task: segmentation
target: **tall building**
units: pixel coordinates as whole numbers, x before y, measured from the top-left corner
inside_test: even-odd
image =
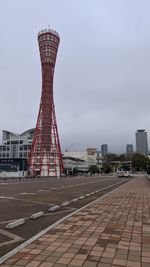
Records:
[[[145,132],[145,129],[139,129],[141,130],[137,130],[136,134],[135,132],[136,140],[136,152],[139,153],[143,154],[148,155],[148,143],[147,136],[147,132]]]
[[[51,29],[47,29],[39,32],[38,37],[39,48],[40,54],[42,74],[42,88],[41,99],[35,133],[35,136],[32,143],[31,153],[29,158],[29,162],[30,170],[31,175],[48,176],[60,176],[63,172],[63,164],[61,151],[58,133],[55,112],[53,86],[54,71],[57,53],[58,48],[60,40],[59,34],[55,31]]]
[[[107,144],[103,144],[102,143],[101,148],[102,157],[105,157],[108,153],[108,145]]]
[[[126,147],[126,154],[128,155],[132,155],[133,153],[133,145],[131,144],[127,144]]]

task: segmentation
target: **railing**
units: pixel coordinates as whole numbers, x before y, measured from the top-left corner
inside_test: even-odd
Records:
[[[49,28],[50,29],[44,29],[39,32],[38,35],[39,36],[42,34],[50,32],[51,33],[55,35],[59,38],[60,38],[59,34],[54,30]]]

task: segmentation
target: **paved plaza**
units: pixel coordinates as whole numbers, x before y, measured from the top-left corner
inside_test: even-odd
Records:
[[[79,177],[64,177],[60,180],[56,179],[44,179],[16,181],[8,181],[5,183],[0,183],[0,257],[7,253],[19,245],[59,220],[69,214],[75,211],[112,190],[122,184],[128,181],[130,179],[119,179],[114,176],[101,176],[83,177],[77,176]],[[25,219],[25,223],[18,227],[16,227],[8,230],[7,225],[19,219]],[[31,219],[32,215],[39,212],[43,212],[43,216],[35,220]],[[60,207],[54,212],[50,212],[48,208],[53,208],[55,205]]]
[[[133,179],[114,191],[106,195],[69,217],[64,221],[57,225],[48,232],[18,252],[1,264],[1,266],[8,267],[12,266],[43,267],[61,267],[68,266],[73,267],[77,266],[92,267],[115,267],[119,266],[138,267],[146,267],[150,266],[150,181],[144,176]]]

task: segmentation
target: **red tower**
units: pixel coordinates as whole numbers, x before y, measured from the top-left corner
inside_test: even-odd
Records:
[[[55,112],[54,100],[53,93],[53,85],[54,71],[57,53],[58,48],[60,39],[58,34],[55,30],[47,29],[39,32],[38,37],[39,48],[40,54],[42,73],[42,90],[41,99],[38,117],[36,126],[35,135],[33,139],[30,156],[29,157],[29,164],[31,175],[50,176],[60,176],[63,172],[63,164],[61,151],[58,133]]]

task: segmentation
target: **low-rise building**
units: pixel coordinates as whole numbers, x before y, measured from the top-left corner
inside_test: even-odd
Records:
[[[88,163],[83,160],[77,158],[64,156],[63,157],[64,168],[65,174],[70,175],[70,174],[72,175],[76,175],[80,173],[85,174],[83,173],[88,173],[88,169],[89,169]]]
[[[36,129],[30,129],[20,134],[13,133],[9,131],[3,130],[2,135],[2,145],[0,145],[0,158],[6,159],[11,158],[22,158],[27,159],[30,151],[33,137],[35,130]]]
[[[8,177],[17,177],[26,176],[28,172],[27,161],[27,159],[31,149],[32,141],[35,129],[31,129],[19,134],[13,133],[9,131],[3,130],[2,137],[2,143],[0,146],[0,176],[1,178]]]
[[[71,157],[71,158],[83,160],[87,165],[88,163],[88,166],[92,165],[101,164],[102,160],[101,159],[101,153],[95,148],[88,148],[84,151],[65,151],[63,155],[65,156],[63,157]]]

